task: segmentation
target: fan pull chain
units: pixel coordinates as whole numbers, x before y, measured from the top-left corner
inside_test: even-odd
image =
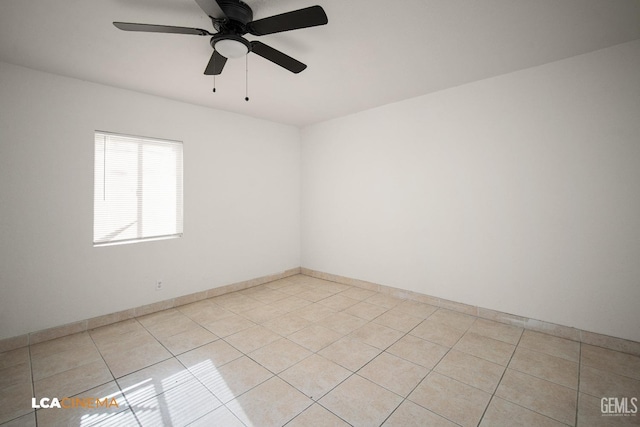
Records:
[[[249,57],[248,53],[245,57],[246,59],[246,77],[245,82],[246,94],[245,101],[249,102],[248,91],[248,55]]]
[[[217,92],[216,91],[216,76],[214,71],[213,78],[213,93]],[[214,69],[215,71],[215,54],[213,57],[213,61]]]

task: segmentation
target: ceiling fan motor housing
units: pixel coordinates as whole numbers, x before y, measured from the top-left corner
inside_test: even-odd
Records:
[[[243,56],[252,50],[249,42],[241,36],[247,33],[246,25],[253,20],[252,9],[245,3],[240,0],[217,0],[218,4],[227,18],[219,20],[214,18],[214,26],[219,32],[212,37],[210,41],[211,46],[227,58],[234,58]]]
[[[251,8],[245,3],[239,0],[218,0],[217,3],[225,14],[228,19],[221,23],[222,29],[237,33],[241,35],[246,34],[245,26],[253,20],[253,13]]]

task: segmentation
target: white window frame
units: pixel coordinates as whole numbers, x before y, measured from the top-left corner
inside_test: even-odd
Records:
[[[128,135],[96,130],[94,134],[94,220],[93,247],[133,243],[181,237],[183,232],[183,142],[156,138]]]

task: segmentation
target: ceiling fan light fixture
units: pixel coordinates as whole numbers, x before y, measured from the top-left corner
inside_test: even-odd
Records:
[[[236,39],[229,38],[216,41],[214,48],[219,53],[223,56],[230,59],[235,58],[239,58],[247,55],[249,51],[249,46],[246,42]]]

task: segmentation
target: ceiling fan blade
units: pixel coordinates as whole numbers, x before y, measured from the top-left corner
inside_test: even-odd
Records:
[[[219,5],[216,0],[195,0],[199,6],[209,17],[214,18],[220,19],[221,18],[225,18],[226,16],[224,12]]]
[[[304,70],[307,66],[299,61],[265,44],[258,41],[251,41],[251,51],[260,56],[296,74]]]
[[[223,56],[214,50],[214,51],[205,70],[204,75],[220,75],[226,63],[227,58]]]
[[[147,24],[119,22],[113,22],[114,26],[122,30],[127,31],[152,32],[159,33],[165,33],[184,34],[205,36],[208,35],[214,35],[203,29],[171,26]]]
[[[269,34],[322,25],[328,24],[328,19],[326,14],[321,6],[313,6],[301,9],[269,17],[254,21],[248,24],[248,29],[251,34],[259,36]]]

